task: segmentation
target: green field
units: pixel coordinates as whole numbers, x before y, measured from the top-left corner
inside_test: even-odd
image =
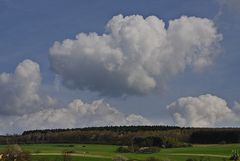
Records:
[[[193,147],[183,148],[177,148],[161,149],[159,153],[149,154],[124,153],[119,153],[115,152],[118,146],[112,145],[83,144],[23,144],[25,145],[20,145],[23,149],[32,153],[32,159],[36,161],[54,161],[61,160],[62,156],[61,156],[63,151],[71,151],[72,161],[110,161],[112,157],[120,155],[125,156],[128,158],[142,160],[149,157],[154,157],[165,160],[178,161],[184,161],[189,158],[195,158],[199,160],[202,159],[214,161],[219,161],[228,160],[230,156],[232,150],[240,150],[240,145],[235,144],[215,145],[194,145]],[[4,145],[0,145],[0,150],[2,150],[6,147]]]

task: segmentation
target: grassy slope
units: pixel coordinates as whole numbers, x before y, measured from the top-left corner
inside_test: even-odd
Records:
[[[211,161],[222,161],[225,155],[226,159],[230,156],[232,149],[236,149],[240,150],[240,145],[235,144],[219,145],[195,145],[194,147],[186,148],[181,148],[161,149],[160,153],[152,154],[135,154],[131,153],[121,154],[114,152],[118,146],[110,145],[104,145],[84,144],[86,145],[78,144],[74,144],[74,147],[68,147],[69,144],[31,144],[29,145],[21,145],[22,148],[26,150],[36,154],[33,159],[44,157],[42,158],[52,158],[49,160],[54,160],[53,157],[61,157],[59,156],[40,156],[40,154],[46,153],[56,153],[61,154],[65,150],[71,150],[82,156],[73,156],[74,160],[80,160],[93,161],[97,160],[102,161],[106,161],[111,160],[110,158],[117,155],[123,155],[129,158],[143,159],[152,156],[163,159],[169,159],[172,161],[184,161],[188,158],[194,158],[194,156],[199,159],[202,155],[206,158],[211,158]],[[5,147],[0,145],[0,150]],[[94,158],[94,156],[99,158]],[[107,158],[100,158],[105,157]],[[45,154],[43,155],[49,155]],[[53,155],[55,154],[50,154]]]

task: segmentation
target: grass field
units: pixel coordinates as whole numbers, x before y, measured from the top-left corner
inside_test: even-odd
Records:
[[[230,156],[232,150],[240,150],[240,145],[235,144],[215,145],[194,145],[193,147],[181,148],[177,148],[161,149],[159,153],[149,154],[122,153],[114,152],[118,146],[110,145],[83,144],[23,144],[25,145],[20,145],[23,149],[32,153],[32,159],[36,161],[57,161],[62,160],[62,155],[61,157],[63,151],[72,151],[71,156],[72,154],[72,161],[110,161],[112,157],[119,155],[126,156],[127,158],[136,159],[142,160],[149,157],[155,157],[161,159],[175,161],[184,161],[189,158],[195,158],[199,160],[202,159],[214,161],[219,161],[228,160]],[[0,151],[6,147],[4,145],[0,145]]]

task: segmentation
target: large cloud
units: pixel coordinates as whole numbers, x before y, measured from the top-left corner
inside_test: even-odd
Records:
[[[226,126],[232,126],[236,125],[240,123],[239,115],[240,114],[236,112],[238,108],[237,107],[237,103],[235,109],[235,110],[228,107],[226,101],[219,97],[208,94],[204,95],[202,95],[198,97],[184,97],[180,98],[176,101],[167,106],[168,109],[173,118],[175,123],[180,126],[184,126],[205,127]]]
[[[45,94],[41,94],[40,90],[41,86],[41,80],[42,80],[39,66],[37,63],[27,59],[22,62],[18,65],[13,73],[0,73],[0,115],[20,115],[33,112],[39,111],[45,108],[54,107],[57,102],[57,100]]]
[[[150,125],[151,123],[150,121],[142,117],[143,116],[133,114],[127,115],[118,111],[116,108],[112,107],[108,104],[102,100],[94,101],[90,104],[82,102],[81,100],[77,99],[70,103],[67,107],[54,109],[54,108],[45,109],[40,111],[15,117],[7,116],[9,117],[1,117],[0,120],[1,121],[0,126],[0,132],[1,134],[12,132],[10,133],[20,132],[24,130],[36,129],[63,128],[71,128],[93,126],[98,126],[121,125]]]
[[[140,125],[151,124],[150,121],[139,115],[132,114],[128,115],[122,113],[102,100],[93,101],[92,103],[85,103],[78,99],[75,100],[68,105],[60,105],[58,100],[47,95],[40,91],[41,85],[41,77],[39,65],[31,60],[25,60],[16,67],[15,73],[4,73],[0,74],[0,134],[13,133],[20,132],[24,130],[50,128],[70,128],[92,126],[117,125]]]
[[[41,99],[38,92],[40,84],[41,84],[41,79],[39,66],[37,63],[33,62],[30,60],[25,60],[17,66],[15,72],[12,74],[8,73],[4,73],[0,74],[0,113],[3,114],[7,115],[12,114],[23,114],[37,109],[34,108],[38,108],[41,101]]]
[[[145,94],[157,88],[161,89],[169,78],[183,71],[188,67],[198,70],[202,70],[203,68],[212,64],[214,58],[218,52],[218,43],[222,38],[221,34],[218,34],[213,22],[205,18],[190,17],[182,16],[181,18],[169,21],[169,25],[167,29],[164,22],[153,15],[144,19],[141,15],[125,16],[119,15],[112,18],[106,25],[107,32],[101,36],[96,33],[81,33],[76,36],[76,39],[66,39],[61,43],[56,41],[51,48],[49,56],[52,69],[61,76],[65,85],[70,88],[86,89],[99,92],[102,94],[112,95],[133,94]]]

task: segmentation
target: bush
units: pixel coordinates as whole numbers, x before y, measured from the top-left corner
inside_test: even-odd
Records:
[[[75,150],[73,149],[67,149],[62,151],[64,152],[62,153],[75,153]]]
[[[143,147],[139,148],[137,152],[140,153],[156,153],[160,151],[161,150],[157,147]]]
[[[18,145],[11,145],[13,146],[8,146],[2,153],[2,159],[0,160],[5,161],[15,161],[13,160],[22,161],[29,161],[31,160],[30,153],[22,150],[20,146]]]
[[[133,152],[140,153],[145,153],[149,154],[152,153],[156,153],[160,151],[160,148],[156,147],[140,147],[134,146],[132,150],[131,147],[121,147],[123,146],[119,147],[116,149],[116,152],[123,153],[128,153],[132,152],[135,153]]]
[[[149,136],[147,137],[136,137],[132,139],[132,141],[133,145],[141,147],[161,147],[163,145],[163,141],[162,138],[154,136]]]
[[[192,147],[192,144],[188,143],[181,142],[167,141],[164,146],[166,148],[173,148],[188,147]]]
[[[127,153],[131,152],[128,147],[124,147],[120,146],[122,147],[118,147],[116,151],[116,152],[123,153]]]

